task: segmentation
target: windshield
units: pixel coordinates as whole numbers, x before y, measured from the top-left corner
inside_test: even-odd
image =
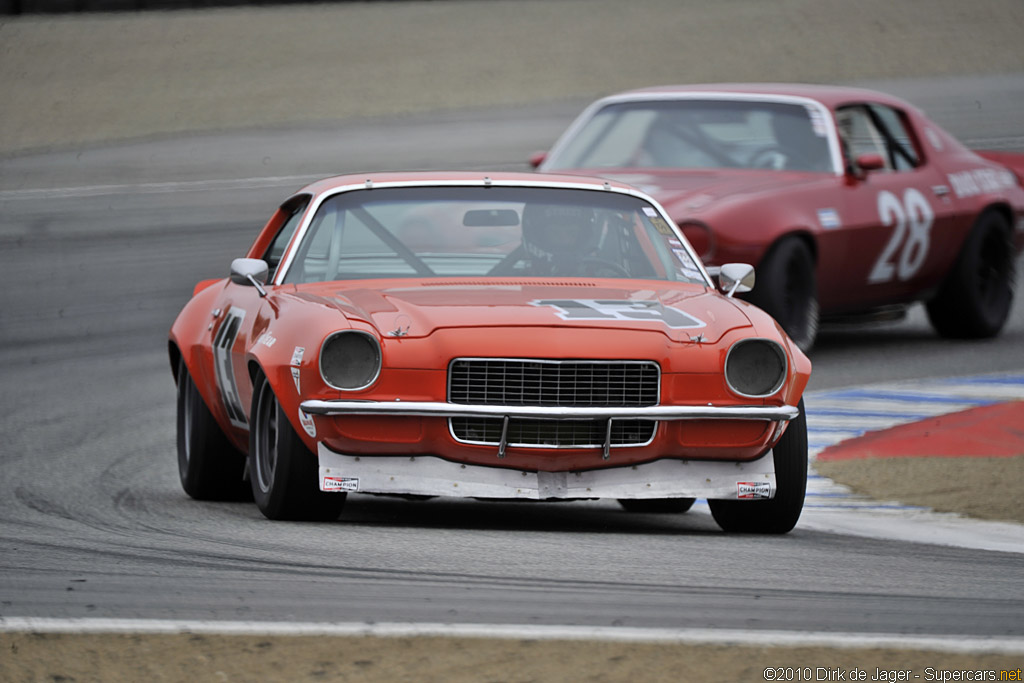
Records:
[[[618,167],[699,168],[747,168],[831,172],[833,168],[826,125],[819,110],[799,104],[757,101],[680,99],[609,104],[593,115],[545,165],[545,170]]]
[[[417,187],[356,190],[329,198],[320,205],[302,236],[282,282],[299,283],[368,278],[565,277],[635,278],[689,282],[707,284],[693,255],[652,205],[635,197],[612,192],[567,189],[507,187]]]

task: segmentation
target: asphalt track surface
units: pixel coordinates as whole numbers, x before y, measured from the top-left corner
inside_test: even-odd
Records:
[[[584,101],[573,99],[499,109],[477,108],[407,117],[173,137],[0,160],[0,360],[4,383],[0,427],[3,442],[0,521],[0,615],[22,617],[309,622],[388,622],[656,628],[1020,638],[1024,633],[1024,567],[1020,554],[866,536],[801,526],[781,539],[723,535],[705,513],[666,518],[626,514],[610,503],[510,505],[438,500],[420,504],[353,496],[342,521],[334,524],[272,524],[251,505],[191,502],[179,489],[174,456],[174,390],[164,349],[167,329],[197,280],[224,272],[283,196],[308,180],[332,173],[390,168],[521,168],[528,153],[548,146]],[[828,391],[885,381],[1016,372],[1024,365],[1024,305],[1018,296],[1011,321],[999,339],[971,344],[936,339],[918,308],[902,323],[824,331],[814,355],[813,391]],[[908,97],[973,146],[1021,149],[1024,75],[882,81],[867,83]]]
[[[511,505],[439,500],[421,504],[355,496],[337,524],[271,524],[251,504],[210,504],[188,500],[176,481],[173,433],[174,393],[164,349],[166,328],[198,279],[219,273],[243,250],[271,209],[301,178],[260,175],[259,164],[234,163],[235,174],[196,183],[187,160],[251,155],[254,136],[228,134],[16,159],[5,164],[5,179],[25,165],[56,181],[46,190],[4,188],[1,256],[4,384],[4,462],[0,586],[4,616],[513,624],[653,627],[991,636],[1022,635],[1024,568],[1020,555],[843,535],[802,527],[779,539],[722,535],[707,514],[670,517],[628,515],[611,503]],[[1011,322],[1000,338],[979,344],[937,340],[917,310],[903,323],[865,329],[826,330],[814,355],[813,391],[888,380],[1011,371],[1022,366],[1024,308],[1018,298]],[[446,166],[512,167],[551,139],[570,111],[541,109],[405,119],[399,135],[426,139],[448,151]],[[387,123],[279,132],[280,148],[344,140],[349,153],[335,171],[366,169],[370,153],[397,135]],[[137,182],[131,170],[171,157],[166,178]],[[73,184],[60,176],[70,164],[90,164],[89,185]],[[489,153],[488,141],[498,126],[506,133]],[[945,92],[951,81],[934,82],[935,93]]]

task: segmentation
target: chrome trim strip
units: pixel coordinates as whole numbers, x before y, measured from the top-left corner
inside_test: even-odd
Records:
[[[323,400],[313,399],[301,402],[300,408],[308,414],[327,416],[356,415],[376,415],[438,417],[475,417],[551,419],[645,419],[661,421],[707,419],[763,420],[775,422],[793,420],[799,413],[797,406],[718,406],[664,405],[637,407],[560,407],[538,406],[505,406],[470,404],[454,404],[442,402],[392,401],[367,401],[336,399]]]

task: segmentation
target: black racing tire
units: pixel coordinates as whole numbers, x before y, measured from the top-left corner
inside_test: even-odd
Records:
[[[234,447],[220,428],[203,399],[183,359],[179,359],[177,380],[177,449],[179,476],[182,487],[189,496],[198,500],[221,501],[251,500],[251,488],[245,480],[245,455]]]
[[[259,509],[269,520],[332,521],[339,517],[348,495],[343,492],[321,492],[319,486],[317,456],[309,451],[290,423],[265,376],[259,372],[254,385],[250,424],[249,466],[252,494]]]
[[[788,237],[775,244],[757,267],[757,281],[753,290],[744,296],[746,300],[763,309],[777,321],[802,351],[807,352],[813,347],[819,329],[819,315],[814,258],[809,248],[803,240],[795,237]]]
[[[736,500],[709,500],[708,504],[714,519],[724,531],[737,533],[782,534],[789,532],[794,528],[802,512],[806,491],[808,467],[808,454],[806,420],[803,402],[801,398],[798,417],[792,420],[773,450],[776,475],[776,493],[773,499],[752,501]]]
[[[663,498],[659,499],[619,499],[618,501],[622,508],[629,512],[636,513],[665,514],[675,514],[684,513],[690,509],[695,502],[695,498]]]
[[[937,293],[926,305],[927,314],[933,327],[941,337],[956,339],[978,339],[994,337],[1002,330],[1012,307],[1015,271],[1011,228],[1003,215],[990,210],[977,219],[956,262]]]

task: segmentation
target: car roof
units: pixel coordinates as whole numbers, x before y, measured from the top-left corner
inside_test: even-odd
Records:
[[[407,172],[380,172],[342,175],[318,180],[298,192],[316,194],[331,193],[341,189],[374,188],[393,186],[466,186],[541,187],[614,191],[649,198],[634,187],[618,181],[602,178],[557,174],[495,171],[411,171]]]
[[[871,101],[899,108],[913,108],[910,104],[904,100],[875,90],[849,86],[791,83],[706,83],[700,84],[674,85],[651,87],[622,92],[603,99],[630,100],[643,100],[652,96],[660,98],[676,95],[687,97],[697,94],[713,94],[771,96],[799,97],[816,100],[826,106],[832,108],[855,101]]]

